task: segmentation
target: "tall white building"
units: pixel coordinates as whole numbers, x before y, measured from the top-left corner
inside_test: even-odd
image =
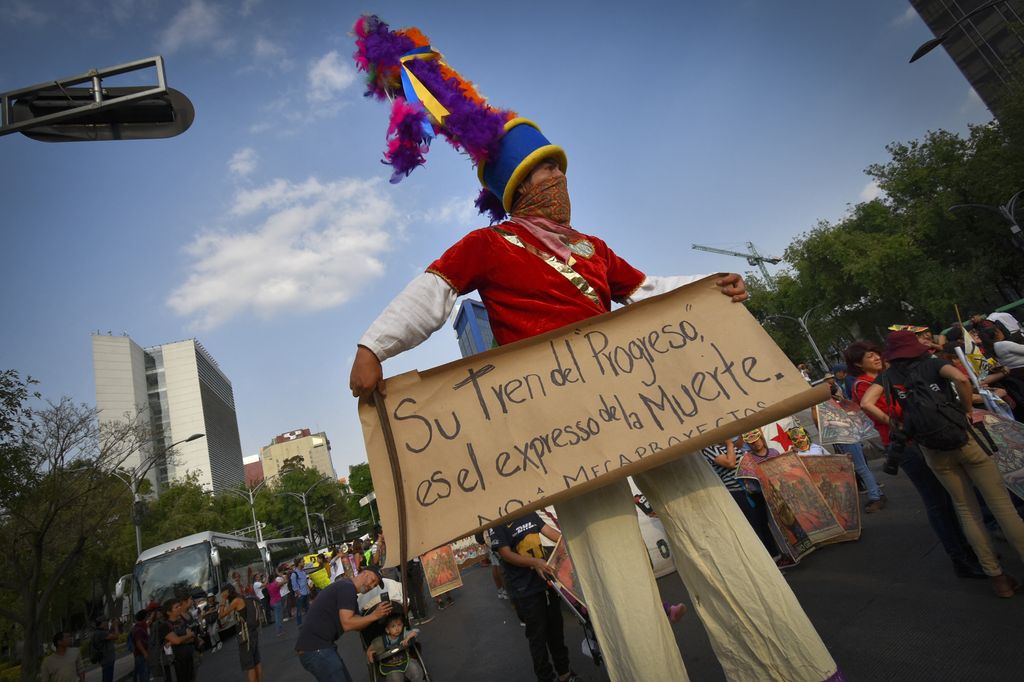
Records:
[[[93,335],[92,339],[97,408],[100,421],[122,420],[137,414],[150,425],[156,441],[149,449],[138,453],[125,464],[133,467],[163,448],[197,433],[203,433],[206,437],[175,446],[176,457],[173,463],[160,462],[151,470],[149,477],[158,493],[170,482],[192,472],[198,474],[200,484],[214,491],[238,485],[244,481],[244,469],[231,383],[202,345],[195,338],[143,349],[128,336]]]

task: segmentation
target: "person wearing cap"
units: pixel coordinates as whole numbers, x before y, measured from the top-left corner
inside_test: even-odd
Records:
[[[473,230],[448,249],[392,301],[359,340],[350,376],[350,392],[364,401],[385,389],[381,362],[418,345],[444,325],[459,296],[475,290],[484,302],[495,342],[501,346],[609,312],[613,301],[627,305],[699,280],[701,276],[653,276],[631,265],[600,238],[572,226],[566,151],[550,142],[535,123],[508,111],[492,108],[433,50],[420,30],[392,30],[376,16],[363,16],[355,24],[357,67],[367,72],[367,95],[392,102],[391,131],[384,162],[392,166],[394,183],[423,163],[428,138],[441,134],[475,163],[482,189],[476,205],[490,216],[492,226]],[[794,682],[818,682],[843,678],[782,576],[760,546],[734,502],[702,459],[685,457],[633,477],[662,518],[702,526],[701,533],[686,532],[679,523],[665,522],[675,559],[702,586],[708,606],[696,608],[719,652],[727,676],[766,679],[781,674]],[[687,675],[669,624],[662,614],[660,596],[639,530],[630,485],[623,479],[556,504],[556,510],[604,649],[617,651],[607,659],[619,678],[682,679]],[[721,566],[744,567],[759,578],[749,586],[763,608],[740,611]],[[735,303],[748,297],[742,277],[734,272],[714,280],[721,293]],[[627,558],[612,572],[598,557],[614,555]],[[736,639],[752,643],[736,656]]]
[[[388,615],[392,608],[390,601],[378,603],[367,615],[358,615],[358,595],[370,591],[381,582],[381,574],[378,566],[367,566],[355,578],[338,580],[325,587],[313,602],[300,628],[295,648],[302,666],[319,682],[351,682],[351,677],[335,643],[345,632],[361,630]]]
[[[893,331],[887,336],[885,358],[891,364],[867,390],[862,401],[863,408],[876,419],[889,425],[897,422],[897,415],[884,413],[876,404],[888,385],[902,407],[904,416],[915,408],[913,391],[908,389],[912,382],[922,383],[941,396],[940,400],[954,403],[953,387],[966,418],[967,441],[957,449],[945,450],[918,444],[928,465],[949,494],[964,531],[996,595],[1005,598],[1012,597],[1020,585],[1015,578],[1004,573],[992,545],[991,537],[985,529],[973,487],[977,488],[997,520],[1005,536],[1020,556],[1024,560],[1024,525],[1009,497],[996,463],[982,448],[967,425],[973,416],[970,383],[966,376],[946,361],[931,356],[927,347],[920,343],[912,330]]]

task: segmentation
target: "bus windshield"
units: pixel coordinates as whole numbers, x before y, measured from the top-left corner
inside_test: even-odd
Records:
[[[213,579],[209,542],[203,542],[198,544],[182,548],[154,558],[146,560],[136,566],[134,574],[137,608],[142,608],[153,602],[162,604],[165,600],[201,589],[207,594],[213,593],[216,589]]]

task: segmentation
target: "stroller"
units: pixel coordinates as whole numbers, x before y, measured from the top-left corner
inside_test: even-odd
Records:
[[[374,682],[385,680],[379,669],[379,664],[386,663],[390,660],[406,655],[418,662],[423,672],[423,679],[428,682],[431,678],[427,667],[423,659],[421,645],[418,636],[411,641],[409,647],[398,646],[392,647],[378,654],[373,663],[367,663],[369,671],[369,678]],[[379,620],[359,632],[362,645],[364,652],[368,649],[373,640],[383,635],[385,628],[385,620]],[[402,614],[402,603],[391,600],[392,612]],[[363,616],[375,607],[378,602],[374,602],[372,606],[362,609]],[[402,619],[404,628],[408,626],[408,620],[403,614]]]

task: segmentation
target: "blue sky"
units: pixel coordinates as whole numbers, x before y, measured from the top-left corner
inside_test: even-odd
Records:
[[[884,145],[941,128],[961,132],[992,117],[942,50],[910,66],[906,59],[931,34],[907,2],[758,2],[518,2],[513,5],[473,2],[272,2],[268,0],[80,0],[76,2],[6,0],[0,8],[0,91],[159,54],[165,57],[169,84],[189,95],[197,110],[193,128],[175,139],[154,141],[45,144],[16,135],[1,138],[3,288],[0,366],[34,375],[45,394],[94,402],[90,333],[125,332],[145,346],[197,336],[233,382],[244,454],[253,454],[277,433],[305,427],[329,433],[339,474],[366,458],[354,403],[347,389],[348,369],[360,334],[395,293],[462,234],[487,222],[474,215],[475,175],[467,160],[438,139],[425,166],[394,187],[381,160],[388,107],[362,97],[362,78],[353,68],[351,26],[361,12],[374,11],[395,27],[419,26],[455,69],[475,82],[492,103],[534,119],[568,154],[574,226],[600,236],[636,266],[651,274],[690,274],[748,269],[744,260],[692,251],[693,242],[740,250],[751,239],[763,253],[780,255],[790,240],[822,219],[836,220],[874,192],[862,169],[887,158]],[[420,348],[385,363],[387,375],[436,366],[459,356],[453,332],[448,326]]]

